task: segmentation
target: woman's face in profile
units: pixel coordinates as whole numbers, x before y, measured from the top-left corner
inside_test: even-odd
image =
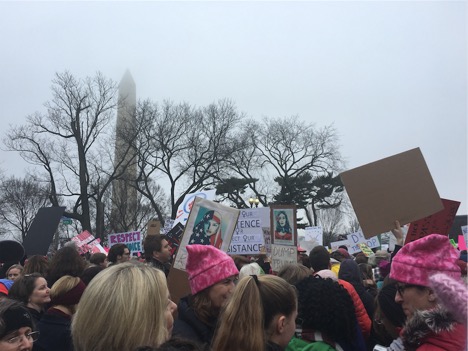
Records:
[[[284,227],[286,224],[286,216],[282,213],[278,215],[278,222],[280,225],[280,226]]]
[[[216,234],[218,232],[220,225],[221,224],[212,219],[209,219],[205,224],[205,231],[208,237]]]

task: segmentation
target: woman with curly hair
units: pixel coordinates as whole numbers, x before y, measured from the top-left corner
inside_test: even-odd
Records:
[[[48,275],[47,280],[51,287],[57,280],[66,275],[74,277],[80,277],[83,273],[86,267],[86,263],[80,255],[74,246],[64,246],[56,252],[50,262]]]
[[[238,284],[231,298],[221,316],[220,321],[212,347],[213,351],[261,350],[270,351],[279,351],[285,349],[295,332],[297,311],[297,299],[294,287],[281,278],[271,275],[256,276],[252,275],[243,278]]]
[[[47,279],[47,275],[49,267],[49,263],[46,257],[44,256],[38,255],[34,255],[26,259],[23,272],[23,276],[24,275],[35,273],[38,273]]]
[[[315,276],[304,279],[297,284],[298,298],[298,317],[300,334],[293,338],[287,348],[288,351],[299,350],[323,350],[328,351],[339,350],[349,351],[366,350],[363,337],[357,325],[353,304],[351,298],[345,289],[336,282],[331,279],[323,279],[319,276]]]

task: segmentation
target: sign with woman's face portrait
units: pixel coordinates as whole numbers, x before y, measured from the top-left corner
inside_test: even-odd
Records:
[[[296,214],[296,210],[295,206],[291,205],[284,206],[276,205],[274,206],[270,206],[271,229],[272,237],[272,243],[278,245],[284,245],[297,246],[297,233]]]
[[[186,246],[194,244],[209,245],[214,246],[223,251],[227,252],[231,241],[232,236],[236,226],[240,211],[236,209],[219,204],[212,201],[196,197],[190,212],[184,231],[183,235],[177,255],[174,261],[174,268],[185,270],[187,255]]]

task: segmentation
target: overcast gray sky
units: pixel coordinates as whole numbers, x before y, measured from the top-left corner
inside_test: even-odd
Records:
[[[3,135],[10,123],[21,123],[28,114],[43,109],[43,103],[51,97],[50,86],[54,73],[67,70],[79,77],[92,76],[97,70],[118,82],[128,67],[137,85],[137,97],[143,99],[183,101],[199,106],[224,98],[231,98],[241,111],[254,118],[298,115],[321,126],[333,123],[339,133],[342,153],[349,169],[417,147],[421,148],[441,197],[463,202],[457,214],[467,214],[467,1],[406,1],[240,2],[27,2],[0,2],[1,72],[0,97],[0,129]],[[5,173],[21,175],[24,169],[18,155],[0,151],[0,167]]]

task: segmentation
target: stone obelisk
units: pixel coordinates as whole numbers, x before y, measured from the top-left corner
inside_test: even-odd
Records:
[[[133,146],[135,131],[136,118],[135,114],[136,104],[136,86],[132,76],[128,69],[119,83],[119,89],[116,132],[114,165],[118,179],[113,181],[111,224],[111,230],[115,233],[135,230],[135,217],[137,201],[137,192],[133,185],[137,176],[136,152]]]

